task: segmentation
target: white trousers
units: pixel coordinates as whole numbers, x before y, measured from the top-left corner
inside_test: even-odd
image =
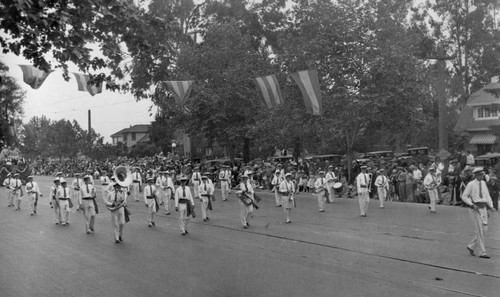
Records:
[[[279,194],[278,187],[280,186],[275,186],[275,190],[274,192],[276,204],[277,206],[281,206],[282,204],[282,199],[280,193]]]
[[[179,216],[179,224],[180,230],[183,234],[183,232],[187,231],[189,219],[187,215],[187,205],[184,203],[180,203],[178,204]]]
[[[240,211],[241,221],[243,225],[243,226],[247,226],[249,219],[251,216],[253,212],[253,205],[248,205],[244,204],[240,199],[239,201],[240,207]]]
[[[59,205],[61,221],[63,223],[68,223],[70,210],[69,203],[69,201],[67,200],[59,200]]]
[[[54,212],[54,216],[56,224],[61,222],[61,212],[59,206],[56,199],[52,199],[52,201]]]
[[[225,201],[227,200],[227,197],[230,190],[229,183],[228,181],[221,181],[221,188],[222,200]]]
[[[13,207],[14,203],[14,196],[12,192],[12,190],[8,189],[6,191],[7,201],[8,199],[8,205],[12,205]]]
[[[156,206],[155,199],[147,199],[147,215],[148,223],[150,224],[155,221],[156,210]]]
[[[468,245],[469,248],[474,250],[477,246],[479,249],[479,255],[486,255],[486,253],[484,237],[487,231],[488,217],[486,208],[479,208],[478,211],[473,209],[469,209],[469,213],[473,222],[475,235],[472,240]]]
[[[139,183],[133,182],[131,185],[131,193],[134,199],[134,201],[139,201],[140,195],[140,190],[139,192],[140,185]]]
[[[210,210],[208,208],[209,197],[205,196],[201,196],[201,210],[202,218],[205,219],[206,219],[208,215]]]
[[[328,198],[329,202],[332,203],[334,202],[335,195],[333,186],[329,187],[328,188],[329,193]]]
[[[436,204],[439,199],[438,192],[438,190],[436,189],[429,189],[428,192],[430,200],[430,209],[431,211],[435,211],[436,209]]]
[[[359,192],[358,195],[359,206],[361,215],[366,215],[368,210],[369,200],[369,193],[367,192]]]
[[[119,238],[123,236],[123,227],[125,223],[125,220],[124,207],[120,207],[120,208],[114,211],[111,211],[111,219],[115,240],[119,240]]]
[[[316,193],[317,196],[319,211],[323,211],[325,210],[325,206],[327,198],[324,194],[326,193],[323,191]]]
[[[20,209],[22,200],[22,196],[20,194],[20,190],[17,190],[16,193],[11,194],[13,195],[13,199],[15,204],[15,208],[18,209]]]
[[[36,194],[32,193],[30,194],[28,194],[28,206],[29,210],[31,213],[35,213],[36,211],[35,203],[36,199]]]
[[[164,191],[164,201],[163,199],[165,211],[168,213],[170,212],[170,206],[171,202],[172,192],[170,189],[168,189]]]
[[[87,199],[83,200],[82,199],[83,213],[85,224],[85,230],[88,231],[91,229],[93,230],[94,228],[94,222],[96,211],[95,213],[95,208],[93,200],[85,200]]]
[[[387,196],[387,189],[383,187],[378,187],[377,191],[378,193],[379,201],[379,205],[381,208],[384,207],[384,202]]]

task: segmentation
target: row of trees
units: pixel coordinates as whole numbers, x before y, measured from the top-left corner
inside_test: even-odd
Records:
[[[498,28],[498,0],[476,0],[473,5],[467,0],[419,1],[377,0],[316,0],[268,0],[258,1],[230,0],[182,1],[154,0],[138,5],[132,0],[69,0],[64,2],[40,0],[30,2],[19,0],[0,0],[1,25],[8,35],[0,37],[4,51],[22,54],[44,70],[52,66],[46,57],[50,53],[64,70],[68,62],[74,62],[83,71],[92,73],[95,81],[107,81],[107,88],[131,91],[139,99],[150,98],[161,110],[153,126],[152,139],[168,152],[173,130],[179,129],[206,140],[208,146],[216,142],[228,146],[231,157],[242,150],[245,158],[269,155],[277,147],[293,147],[296,154],[305,151],[322,153],[362,151],[384,145],[396,149],[406,144],[437,146],[437,113],[435,57],[443,54],[449,58],[447,66],[447,96],[451,130],[455,119],[470,93],[487,83],[491,77],[500,74],[500,34]],[[306,69],[318,69],[323,98],[324,116],[306,115],[299,90],[290,79],[290,73]],[[285,97],[285,104],[269,111],[263,104],[252,78],[276,73]],[[163,80],[196,80],[191,99],[186,103],[191,113],[185,113],[160,85]],[[99,43],[103,56],[92,56],[88,43]],[[459,144],[452,136],[452,149]],[[111,68],[107,75],[99,68]]]

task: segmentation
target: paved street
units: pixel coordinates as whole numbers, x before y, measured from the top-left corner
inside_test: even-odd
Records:
[[[4,188],[0,195],[0,297],[115,296],[125,297],[150,296],[422,296],[498,296],[500,288],[500,213],[494,213],[491,217],[486,241],[488,253],[492,258],[488,260],[470,256],[465,248],[474,231],[466,208],[438,205],[437,214],[428,213],[427,205],[387,202],[385,209],[378,209],[378,201],[371,201],[367,218],[360,218],[357,199],[339,199],[333,204],[329,204],[326,213],[318,213],[315,196],[300,193],[297,198],[297,208],[292,211],[292,225],[284,224],[282,209],[274,207],[274,197],[269,192],[262,192],[263,200],[250,223],[251,227],[247,230],[241,228],[237,198],[233,193],[228,202],[222,202],[218,190],[210,223],[203,223],[200,217],[191,219],[188,236],[180,236],[176,212],[169,216],[161,212],[155,228],[148,228],[144,203],[129,201],[129,207],[132,212],[131,222],[125,225],[124,244],[114,244],[109,213],[104,206],[99,192],[100,213],[96,216],[96,232],[90,235],[85,233],[82,213],[73,211],[70,216],[70,226],[55,226],[48,200],[51,177],[35,178],[45,196],[39,200],[38,215],[30,217],[25,200],[21,212],[8,208]]]

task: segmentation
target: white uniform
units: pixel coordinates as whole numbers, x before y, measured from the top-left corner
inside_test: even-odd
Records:
[[[167,176],[166,179],[165,186],[165,198],[164,202],[165,212],[168,216],[170,213],[170,206],[171,202],[170,201],[174,199],[174,196],[175,188],[173,180],[171,176]]]
[[[325,205],[327,194],[327,185],[326,180],[323,176],[323,178],[319,177],[315,182],[314,185],[318,202],[319,211],[324,213],[325,209]]]
[[[32,181],[28,181],[26,185],[26,191],[28,198],[28,207],[32,215],[36,214],[37,208],[38,200],[41,195],[41,193],[39,187],[37,183]]]
[[[69,215],[70,211],[69,200],[71,197],[71,190],[67,187],[63,188],[65,187],[60,186],[58,189],[56,198],[57,198],[60,211],[61,215],[61,225],[65,225],[69,224],[68,219],[69,221]]]
[[[428,192],[430,200],[430,208],[431,212],[435,212],[436,210],[436,203],[439,199],[439,196],[437,187],[438,187],[440,183],[440,179],[436,176],[430,173],[428,173],[424,179],[423,183]]]
[[[358,199],[361,216],[366,216],[367,214],[369,202],[369,189],[370,177],[368,173],[364,173],[362,172],[357,176],[356,180],[357,186]]]
[[[110,210],[111,215],[111,219],[115,241],[121,241],[123,234],[123,227],[125,223],[125,212],[123,206],[118,208],[114,209],[115,206],[120,205],[125,205],[127,200],[127,193],[121,190],[115,191],[114,189],[108,192],[108,195],[104,199],[105,204],[109,207],[113,207],[113,210]]]
[[[387,195],[389,188],[389,178],[382,174],[377,177],[375,181],[375,185],[377,188],[378,195],[379,199],[379,204],[380,208],[384,208],[384,202],[387,196]]]
[[[142,178],[140,173],[139,172],[135,172],[132,174],[132,178],[133,182],[131,185],[131,190],[130,188],[131,193],[134,198],[134,201],[139,201],[141,184],[142,184]]]
[[[158,198],[159,205],[166,203],[166,191],[167,193],[166,186],[167,179],[164,174],[160,174],[157,178],[155,183],[157,191],[157,196],[158,194],[157,200]]]
[[[194,201],[190,189],[187,185],[183,187],[181,186],[176,189],[175,194],[175,207],[178,208],[179,214],[179,226],[182,234],[187,232],[188,222],[189,218],[187,212],[187,203],[191,203],[191,207],[194,207]]]
[[[11,189],[10,188],[10,184],[12,179],[13,178],[9,177],[5,179],[3,183],[3,186],[6,187],[6,194],[8,201],[8,207],[14,206],[14,196]]]
[[[157,189],[155,185],[149,184],[144,187],[143,191],[144,197],[144,201],[146,205],[147,209],[147,214],[148,224],[150,227],[155,225],[155,215],[158,210],[156,206],[157,193]]]
[[[230,170],[224,170],[219,173],[219,178],[221,185],[221,189],[222,199],[223,201],[227,201],[227,196],[229,192],[230,194],[231,182],[231,175],[232,175]]]
[[[486,182],[475,179],[468,183],[461,197],[464,202],[470,206],[475,205],[479,208],[477,210],[469,209],[469,213],[472,219],[474,226],[475,235],[471,242],[470,242],[467,247],[472,250],[479,246],[480,255],[486,255],[484,237],[487,231],[488,221],[488,217],[486,205],[493,209],[493,205],[492,200],[489,194]]]
[[[204,220],[208,220],[209,208],[208,210],[209,201],[211,198],[214,192],[214,187],[212,182],[208,179],[202,179],[202,182],[199,186],[199,191],[201,202],[201,209],[202,217]]]
[[[94,204],[94,200],[96,196],[96,191],[95,187],[91,184],[83,184],[80,188],[79,200],[79,204],[82,209],[85,223],[85,229],[88,234],[94,231],[94,223],[96,212],[95,206]]]
[[[292,222],[291,221],[291,209],[295,206],[293,194],[295,193],[295,188],[296,190],[295,184],[293,181],[289,181],[285,180],[283,181],[282,181],[279,187],[279,191],[281,196],[282,202],[282,206],[285,213],[285,221],[288,223]]]
[[[22,182],[20,179],[12,178],[10,184],[9,188],[12,190],[13,199],[15,204],[15,209],[18,210],[20,209],[22,198],[24,195],[24,193],[22,189]]]
[[[337,178],[334,172],[332,171],[330,171],[326,173],[325,177],[327,184],[329,196],[328,197],[329,202],[332,203],[334,202],[334,184],[337,179]]]
[[[280,184],[284,181],[284,176],[275,173],[271,182],[271,183],[274,187],[274,192],[276,205],[277,207],[282,206],[282,199],[280,194],[279,191]]]
[[[194,198],[199,198],[199,186],[201,182],[201,176],[200,172],[196,171],[194,172],[193,173],[191,178],[191,182],[190,182],[193,188],[193,194]]]
[[[248,205],[239,200],[241,221],[244,227],[248,227],[249,226],[248,222],[253,212],[253,204]],[[251,185],[251,184],[248,180],[245,182],[241,182],[239,186],[240,191],[245,192],[253,201],[254,199],[254,191]]]

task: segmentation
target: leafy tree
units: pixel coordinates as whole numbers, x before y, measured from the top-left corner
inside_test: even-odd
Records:
[[[29,158],[34,159],[38,157],[50,157],[50,151],[49,147],[51,146],[49,138],[49,132],[53,123],[52,121],[44,116],[39,117],[34,117],[30,119],[28,123],[23,125],[23,130],[22,143],[21,150],[24,155]]]
[[[17,135],[18,129],[21,125],[21,119],[24,112],[23,109],[23,102],[25,97],[25,93],[13,78],[6,75],[9,68],[4,63],[0,62],[0,141],[7,146],[12,146],[18,143]],[[2,146],[0,143],[0,150]]]

